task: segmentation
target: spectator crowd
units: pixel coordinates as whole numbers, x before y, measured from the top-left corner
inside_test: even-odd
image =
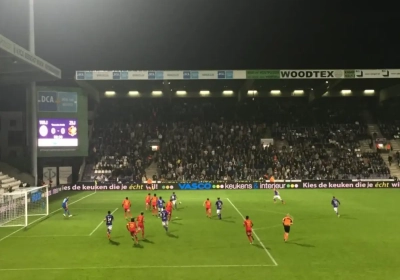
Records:
[[[367,126],[354,108],[350,110],[346,106],[358,106],[353,104],[340,105],[337,110],[331,103],[329,111],[323,104],[310,109],[307,104],[292,104],[288,102],[264,104],[250,102],[239,105],[235,103],[214,101],[186,101],[175,100],[171,102],[141,101],[129,102],[116,99],[102,104],[97,112],[98,116],[95,122],[92,137],[90,163],[89,167],[97,172],[90,175],[91,179],[141,181],[151,178],[155,174],[146,174],[145,170],[150,164],[157,165],[157,178],[163,180],[253,180],[272,175],[277,179],[342,179],[365,178],[386,178],[390,176],[389,170],[379,153],[361,151],[359,141],[372,138],[367,134]],[[157,141],[158,151],[152,151],[150,141]],[[274,144],[261,144],[261,139],[273,139]]]

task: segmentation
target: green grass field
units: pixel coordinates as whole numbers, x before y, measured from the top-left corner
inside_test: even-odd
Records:
[[[48,218],[31,225],[27,229],[13,228],[0,228],[0,278],[7,280],[21,279],[42,280],[98,279],[105,280],[125,278],[144,279],[151,277],[158,279],[226,280],[255,279],[267,278],[277,280],[298,279],[303,280],[365,280],[400,279],[400,270],[398,252],[400,246],[397,219],[400,197],[398,189],[365,189],[325,190],[282,190],[281,195],[288,203],[284,205],[272,202],[272,191],[265,190],[213,191],[182,191],[176,193],[182,202],[180,210],[173,212],[173,220],[170,226],[171,235],[166,235],[159,219],[146,212],[146,232],[148,241],[142,241],[140,247],[135,247],[126,229],[120,202],[128,195],[133,204],[133,213],[137,214],[144,209],[145,192],[99,192],[63,193],[57,197],[53,197],[50,209],[52,213]],[[219,196],[224,201],[223,220],[207,219],[202,204],[207,197],[214,201]],[[253,246],[248,243],[242,223],[242,216],[249,215],[254,223],[255,234],[259,238]],[[114,211],[117,207],[111,243],[107,240],[105,226],[102,222],[107,210]],[[294,216],[294,223],[288,244],[283,242],[282,218],[287,212]],[[70,210],[74,216],[68,219],[63,217],[60,208],[61,198],[70,194]],[[333,194],[342,201],[340,218],[336,217],[329,203]],[[157,193],[167,198],[170,194],[167,190]]]

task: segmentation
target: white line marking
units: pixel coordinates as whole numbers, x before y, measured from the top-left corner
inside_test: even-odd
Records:
[[[89,235],[90,236],[92,236],[95,231],[102,225],[104,224],[104,221],[101,221],[98,225]],[[110,213],[113,214],[119,209],[117,207],[115,210]]]
[[[103,267],[104,266],[96,267],[58,267],[50,268],[52,267],[38,268],[39,267],[33,268],[10,268],[0,269],[0,271],[34,271],[57,270],[94,270],[117,269],[145,269],[166,268],[164,269],[173,268],[233,268],[237,267],[241,268],[246,267],[275,267],[275,265],[253,265],[248,265],[184,265],[176,266],[178,265],[164,266],[144,266],[146,265],[140,266],[125,266]]]
[[[262,242],[258,236],[253,229],[253,233],[256,238],[266,253],[274,264],[276,266],[278,266],[278,263],[276,261],[265,246]],[[242,218],[244,221],[245,219],[245,218],[239,210],[232,202],[228,197],[227,199],[228,201],[237,212]]]
[[[43,238],[60,237],[89,237],[86,235],[19,235],[21,236],[16,235],[18,236],[13,236],[10,238]]]
[[[22,227],[17,230],[14,231],[8,235],[0,239],[0,242],[12,236],[16,233],[21,231],[22,230],[26,228],[27,227]],[[53,214],[63,209],[61,208],[58,209],[48,214],[50,215],[47,216],[42,217],[44,218],[40,218],[28,224],[28,226],[29,226],[41,220],[46,217],[48,217]],[[81,198],[69,204],[70,205],[72,205],[82,200],[95,194],[97,193],[95,192],[92,193]]]

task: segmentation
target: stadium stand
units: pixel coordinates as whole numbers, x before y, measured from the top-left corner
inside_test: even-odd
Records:
[[[375,116],[382,136],[386,139],[390,146],[390,151],[386,151],[387,154],[382,154],[381,156],[390,170],[392,175],[400,179],[400,119],[398,115],[398,106],[399,102],[398,98],[394,98],[394,99],[384,102],[377,108]]]
[[[362,151],[360,145],[362,141],[371,141],[367,125],[364,121],[361,112],[369,106],[357,99],[352,100],[332,99],[311,106],[306,99],[280,99],[261,102],[243,102],[240,106],[234,101],[222,101],[176,100],[172,102],[111,100],[104,100],[94,126],[91,156],[92,164],[87,167],[86,179],[143,181],[154,174],[146,174],[146,169],[153,161],[157,166],[157,176],[164,180],[255,180],[266,174],[274,175],[276,179],[344,179],[367,178],[386,178],[391,175],[388,167],[380,154],[373,150]],[[161,147],[157,153],[152,152],[147,144],[150,139],[158,139]],[[260,138],[274,138],[275,145],[263,147],[260,142]]]
[[[100,107],[98,117],[93,129],[89,162],[86,169],[90,174],[83,179],[92,179],[96,178],[99,180],[113,180],[142,181],[142,177],[145,176],[144,170],[151,163],[151,152],[146,147],[147,140],[153,135],[152,131],[153,127],[151,121],[152,112],[141,103],[137,104],[139,106],[126,106],[127,104],[118,100],[111,100],[113,101],[103,103]]]
[[[0,194],[6,192],[10,190],[14,190],[20,186],[21,183],[22,182],[14,178],[0,172]]]
[[[387,103],[377,110],[377,115],[379,127],[384,137],[385,137],[389,140],[400,139],[400,119],[398,115],[398,108],[397,103],[393,102],[394,103]]]

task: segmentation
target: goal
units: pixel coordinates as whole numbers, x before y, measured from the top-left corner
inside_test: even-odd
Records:
[[[49,215],[49,209],[48,186],[43,186],[39,187],[34,187],[19,189],[10,193],[3,193],[0,197],[0,227],[25,227],[36,220]]]

